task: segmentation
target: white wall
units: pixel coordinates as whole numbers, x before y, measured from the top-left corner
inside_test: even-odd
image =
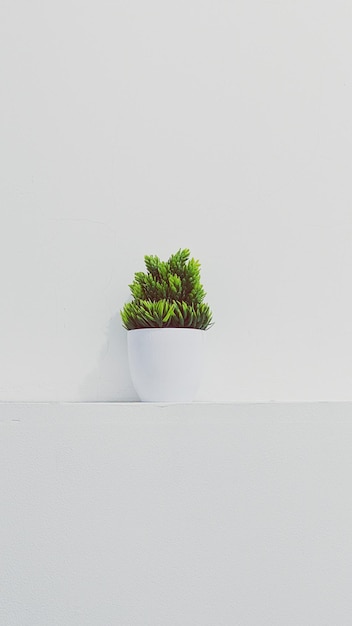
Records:
[[[217,325],[208,333],[208,361],[200,398],[207,400],[318,400],[351,399],[351,352],[352,348],[350,283],[352,222],[350,182],[352,137],[351,4],[345,0],[299,0],[294,2],[163,0],[142,1],[74,0],[47,3],[36,0],[4,0],[0,8],[1,100],[0,229],[0,399],[128,400],[135,398],[127,369],[125,336],[117,313],[129,294],[127,286],[136,270],[143,269],[144,253],[166,256],[184,246],[202,261],[204,282]]]

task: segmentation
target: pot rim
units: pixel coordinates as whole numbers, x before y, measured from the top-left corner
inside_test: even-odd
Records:
[[[144,327],[146,328],[128,329],[127,332],[150,331],[181,331],[188,331],[207,332],[203,329],[183,327]]]

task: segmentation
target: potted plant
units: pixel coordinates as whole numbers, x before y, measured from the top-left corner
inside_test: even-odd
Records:
[[[200,281],[200,262],[191,257],[188,249],[180,249],[166,261],[162,261],[156,256],[144,256],[147,272],[135,272],[133,284],[129,285],[133,300],[125,304],[121,312],[123,326],[127,330],[128,354],[130,370],[133,383],[140,400],[150,402],[188,402],[194,399],[200,380],[203,360],[204,332],[212,326],[212,314],[208,304],[203,302],[206,294]]]

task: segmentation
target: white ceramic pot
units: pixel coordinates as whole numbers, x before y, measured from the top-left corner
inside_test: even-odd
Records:
[[[190,402],[194,400],[201,378],[203,361],[204,345],[204,330],[181,328],[147,328],[141,329],[129,330],[127,334],[129,363],[131,376],[136,391],[141,401],[148,402]]]

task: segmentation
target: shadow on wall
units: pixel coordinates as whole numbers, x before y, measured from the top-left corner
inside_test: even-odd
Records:
[[[81,401],[98,401],[102,402],[117,401],[121,402],[138,401],[129,372],[127,353],[127,331],[122,327],[120,313],[116,313],[110,320],[107,326],[106,337],[106,342],[99,354],[97,367],[88,375],[80,386]]]

